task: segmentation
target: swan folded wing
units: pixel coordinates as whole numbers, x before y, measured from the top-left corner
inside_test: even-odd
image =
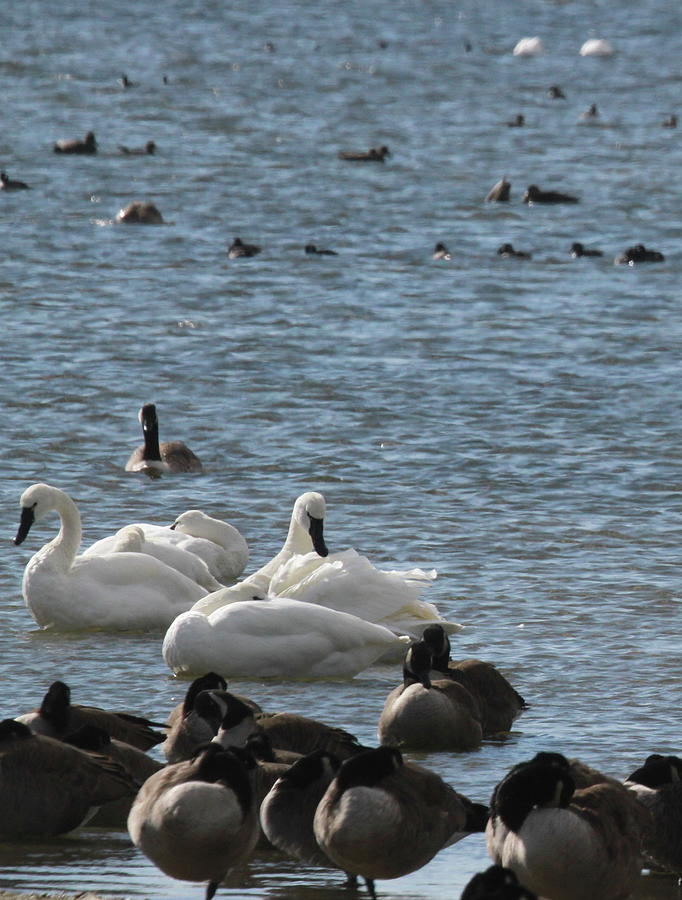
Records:
[[[219,672],[227,677],[248,676],[294,678],[351,677],[371,664],[399,640],[391,631],[348,614],[288,599],[277,598],[265,601],[247,601],[229,604],[206,616],[194,611],[181,615],[173,622],[164,639],[163,654],[166,662],[175,673]]]

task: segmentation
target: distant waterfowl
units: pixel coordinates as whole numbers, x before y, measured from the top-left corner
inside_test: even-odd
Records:
[[[538,900],[537,895],[520,885],[516,875],[512,870],[499,865],[493,865],[483,872],[475,874],[465,887],[459,900]]]
[[[191,760],[168,766],[149,778],[139,791],[128,818],[128,830],[135,845],[165,874],[181,880],[207,882],[206,900],[211,900],[221,882],[232,868],[248,860],[258,840],[259,824],[249,777],[242,761],[236,755],[211,742]]]
[[[135,147],[131,148],[120,144],[118,150],[125,155],[151,155],[155,153],[156,145],[154,141],[148,140],[143,147]]]
[[[611,43],[605,39],[593,39],[586,40],[582,45],[579,52],[581,56],[592,56],[607,57],[613,55],[614,49]]]
[[[542,40],[536,36],[531,37],[524,37],[518,41],[513,50],[513,55],[525,57],[539,55],[544,52],[544,46]]]
[[[57,739],[61,739],[86,726],[93,726],[103,730],[111,737],[115,738],[143,751],[147,751],[165,739],[165,734],[157,729],[161,727],[145,718],[127,713],[109,711],[96,707],[71,704],[71,690],[63,681],[55,681],[50,686],[43,699],[39,708],[31,712],[18,716],[16,720],[28,726],[33,732]]]
[[[452,259],[451,253],[450,252],[445,244],[441,242],[437,242],[435,246],[432,255],[432,259],[437,260],[444,260],[448,261]]]
[[[143,472],[147,474],[179,473],[188,472],[203,472],[202,461],[181,441],[169,441],[159,442],[159,427],[156,406],[152,403],[145,403],[139,411],[138,418],[142,428],[144,443],[135,449],[126,463],[125,470],[129,472]]]
[[[375,897],[374,880],[401,877],[426,865],[439,851],[470,833],[483,830],[487,813],[486,809],[459,794],[434,773],[411,762],[404,762],[399,750],[380,746],[347,760],[327,789],[316,810],[313,824],[315,836],[323,852],[345,872],[365,878],[371,896]]]
[[[81,540],[81,519],[77,506],[66,493],[50,485],[37,483],[23,492],[20,499],[21,520],[15,541],[17,545],[24,541],[33,524],[52,512],[59,514],[61,525],[58,535],[34,555],[26,566],[23,579],[23,594],[27,607],[38,624],[44,628],[68,631],[86,629],[115,630],[155,630],[167,627],[176,615],[207,594],[204,589],[180,573],[147,554],[131,553],[114,553],[107,556],[76,556]]]
[[[173,560],[173,566],[203,586],[208,587],[208,580],[198,574],[204,571],[194,563],[188,568],[187,558],[165,552],[167,547],[192,554],[205,564],[209,572],[209,577],[217,580],[219,584],[230,583],[243,572],[249,557],[249,549],[246,541],[237,528],[227,522],[210,516],[200,510],[186,510],[169,527],[148,523],[136,523],[96,542],[84,551],[83,556],[98,555],[121,551],[123,542],[134,540],[129,529],[140,528],[145,538],[141,551],[157,558],[168,564]]]
[[[457,662],[450,659],[451,647],[449,637],[440,625],[428,625],[421,638],[432,651],[432,670],[431,677],[450,677],[466,688],[475,700],[478,708],[484,737],[489,737],[510,730],[514,721],[528,708],[524,699],[492,664],[478,659],[467,659]]]
[[[309,255],[317,255],[334,256],[338,255],[337,252],[330,249],[322,249],[318,248],[315,244],[307,244],[304,248],[305,253]]]
[[[581,113],[579,117],[579,121],[586,122],[591,122],[599,118],[599,112],[596,104],[592,103],[585,111]]]
[[[676,756],[667,756],[652,754],[646,760],[643,766],[634,771],[624,782],[651,815],[651,827],[645,831],[643,845],[645,857],[650,867],[658,871],[670,872],[678,876],[682,875],[682,759]]]
[[[639,878],[642,865],[641,842],[648,823],[648,814],[627,789],[617,781],[588,770],[590,784],[586,787],[577,787],[584,770],[558,753],[539,753],[531,760],[515,766],[495,788],[491,802],[490,818],[486,830],[488,849],[493,861],[514,871],[522,884],[539,895],[554,900],[621,900],[632,893]]]
[[[378,737],[381,744],[416,751],[472,750],[479,746],[483,736],[480,711],[476,700],[465,687],[448,677],[431,680],[432,654],[429,646],[422,640],[415,643],[408,649],[403,666],[403,684],[391,691],[385,701],[378,725]]]
[[[515,250],[512,244],[507,242],[508,243],[501,244],[496,253],[503,258],[532,259],[532,254],[528,252]]]
[[[54,739],[33,733],[26,725],[11,719],[0,722],[0,804],[2,811],[0,822],[0,839],[5,840],[51,837],[68,833],[86,822],[98,807],[135,794],[137,787],[122,767],[103,756],[87,753]]]
[[[386,157],[391,155],[389,148],[385,145],[380,147],[373,147],[366,151],[339,151],[338,156],[341,160],[360,162],[384,162]]]
[[[132,201],[118,212],[115,219],[116,223],[133,224],[164,224],[163,218],[159,210],[153,203],[145,201]]]
[[[560,86],[552,85],[547,91],[547,96],[551,99],[566,99],[566,95]]]
[[[254,244],[244,243],[240,237],[235,237],[232,243],[228,249],[228,258],[232,259],[241,258],[253,257],[261,252],[261,247]]]
[[[507,121],[507,126],[512,127],[523,127],[525,124],[525,116],[522,114],[518,114],[511,120]]]
[[[535,185],[530,185],[525,192],[523,196],[523,202],[530,205],[537,204],[548,204],[575,203],[579,202],[577,197],[557,191],[551,190],[542,190]]]
[[[653,250],[649,250],[642,244],[638,244],[628,248],[620,254],[614,260],[615,264],[624,264],[632,266],[639,263],[648,262],[661,262],[665,260],[663,253]]]
[[[136,87],[137,83],[131,81],[125,73],[124,73],[119,80],[119,84],[125,89],[132,87]]]
[[[497,182],[496,182],[486,196],[485,201],[488,202],[505,202],[509,200],[511,183],[506,180],[506,176],[504,176]]]
[[[590,257],[602,257],[603,253],[602,250],[585,248],[583,244],[579,242],[573,242],[570,249],[570,254],[573,258]]]
[[[289,679],[330,678],[351,678],[384,655],[402,644],[400,638],[387,628],[367,622],[355,616],[314,604],[281,598],[266,600],[245,600],[224,605],[208,615],[194,611],[177,616],[165,634],[162,651],[165,662],[175,674],[190,675],[212,670],[229,677],[255,677]]]
[[[62,139],[57,141],[54,145],[53,149],[55,153],[70,154],[78,154],[82,155],[93,154],[97,153],[97,145],[94,133],[90,131],[86,134],[84,139]]]
[[[5,190],[24,190],[29,189],[29,185],[21,180],[10,178],[5,171],[0,171],[0,189]]]
[[[674,114],[672,114],[661,122],[662,127],[676,128],[678,123],[677,116]]]

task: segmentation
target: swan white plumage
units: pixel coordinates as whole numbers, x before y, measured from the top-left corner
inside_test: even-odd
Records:
[[[224,605],[240,601],[278,597],[296,600],[351,614],[372,623],[381,624],[397,634],[406,634],[418,639],[425,626],[437,622],[450,634],[461,629],[461,625],[444,621],[435,605],[422,601],[419,594],[436,578],[436,571],[426,572],[417,568],[402,572],[378,569],[366,558],[353,549],[328,554],[323,535],[326,506],[323,494],[308,491],[299,497],[294,506],[287,538],[280,552],[263,567],[240,583],[213,593],[202,599],[193,607],[194,611],[210,614]]]
[[[532,37],[524,37],[518,41],[513,50],[513,55],[522,57],[539,55],[544,52],[544,46],[542,40],[537,36]]]
[[[328,552],[324,542],[323,531],[325,511],[325,500],[322,494],[315,492],[305,492],[297,498],[293,508],[288,531],[284,544],[278,553],[262,567],[238,583],[214,592],[203,598],[203,602],[198,602],[193,609],[207,615],[227,604],[245,600],[260,599],[267,597],[272,578],[279,569],[295,555],[314,552],[317,558],[327,556]]]
[[[170,546],[195,554],[205,563],[219,587],[234,580],[243,572],[249,557],[249,549],[246,541],[239,531],[229,523],[210,516],[200,510],[194,509],[182,513],[169,527],[148,523],[133,523],[144,532],[145,542],[142,550],[167,562],[161,551],[157,552],[159,545]],[[84,555],[99,555],[115,550],[120,540],[120,532],[99,540],[85,550]],[[217,590],[212,585],[209,590]]]
[[[156,558],[185,575],[208,591],[213,591],[223,586],[213,577],[203,559],[178,545],[147,539],[141,526],[132,524],[122,528],[112,536],[115,540],[114,544],[107,543],[103,545],[106,549],[104,552],[118,553],[123,552],[145,553]],[[91,546],[83,555],[88,556],[103,555],[96,553]]]
[[[614,51],[612,44],[607,39],[594,39],[586,40],[582,45],[579,52],[581,56],[592,56],[607,57],[613,55]]]
[[[21,544],[34,523],[54,510],[59,514],[61,525],[58,535],[34,554],[25,568],[22,587],[26,606],[41,627],[62,630],[98,629],[107,630],[158,630],[167,627],[179,613],[187,609],[207,591],[179,572],[147,554],[121,552],[102,556],[77,556],[82,534],[80,514],[74,501],[61,489],[39,482],[25,490],[20,497],[21,521],[14,543]]]
[[[396,646],[405,649],[405,641],[386,628],[365,621],[352,615],[312,604],[281,598],[267,600],[249,600],[227,604],[208,615],[192,610],[178,616],[167,631],[163,643],[163,658],[175,674],[197,675],[210,670],[227,677],[276,677],[284,679],[327,678],[351,678]]]

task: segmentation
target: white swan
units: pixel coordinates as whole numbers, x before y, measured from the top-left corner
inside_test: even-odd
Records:
[[[238,577],[245,567],[249,557],[249,550],[246,540],[236,528],[227,522],[214,518],[199,510],[193,509],[182,513],[170,527],[147,523],[133,523],[143,531],[145,539],[142,552],[148,553],[166,562],[162,547],[171,546],[196,555],[206,564],[212,577],[218,582],[218,587],[201,584],[213,591]],[[99,555],[120,550],[120,531],[96,542],[84,551],[84,556]]]
[[[581,56],[592,56],[607,57],[613,55],[614,49],[611,43],[605,39],[589,39],[582,44],[579,52]]]
[[[372,624],[349,614],[294,600],[276,598],[269,600],[247,600],[226,605],[207,615],[192,610],[178,616],[167,631],[163,643],[163,659],[175,674],[196,675],[209,671],[217,672],[226,677],[271,677],[295,679],[316,678],[351,678],[396,646],[405,648],[405,642],[384,627]]]
[[[207,615],[227,604],[243,600],[264,599],[268,594],[271,580],[277,571],[296,554],[306,554],[313,551],[320,557],[327,556],[328,551],[324,542],[323,531],[325,511],[325,500],[321,493],[307,492],[298,497],[294,504],[287,536],[281,549],[270,561],[239,583],[214,592],[203,598],[203,602],[198,602],[193,609]]]
[[[129,525],[122,528],[112,536],[115,540],[113,544],[104,544],[105,552],[115,553],[126,552],[145,553],[157,559],[180,572],[210,592],[223,587],[213,576],[202,558],[178,545],[147,539],[141,525]],[[88,556],[103,555],[96,553],[91,546],[83,555]]]
[[[369,560],[352,549],[328,555],[323,535],[326,506],[323,494],[308,491],[299,497],[295,504],[286,541],[278,554],[263,567],[240,583],[210,594],[194,605],[194,611],[210,614],[226,604],[247,600],[279,597],[297,600],[351,614],[372,623],[383,625],[397,634],[407,634],[417,638],[428,624],[439,623],[449,634],[461,629],[461,625],[444,621],[435,606],[419,599],[421,593],[436,577],[436,571],[426,572],[417,568],[402,572],[376,569]]]
[[[535,36],[533,37],[524,37],[518,41],[513,50],[513,55],[525,57],[539,55],[544,52],[544,46],[542,41],[539,37]]]
[[[21,519],[15,542],[21,545],[34,523],[52,511],[59,513],[61,525],[58,535],[34,555],[25,568],[22,587],[26,604],[37,623],[42,627],[63,630],[95,629],[110,630],[157,630],[167,627],[177,615],[207,593],[204,589],[179,572],[147,554],[133,553],[115,553],[104,556],[76,556],[81,540],[81,519],[76,505],[66,493],[50,485],[38,483],[24,491],[20,499]]]

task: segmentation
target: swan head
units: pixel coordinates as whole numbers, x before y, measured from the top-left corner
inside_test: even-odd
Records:
[[[312,543],[313,549],[322,557],[326,557],[328,553],[323,534],[326,509],[324,496],[317,492],[306,492],[298,497],[294,506],[292,517],[292,526],[302,528],[308,535]]]
[[[58,489],[43,483],[37,483],[25,490],[20,497],[21,516],[18,530],[14,541],[15,545],[20,545],[26,538],[33,524],[41,519],[58,505],[58,497],[66,496]]]

